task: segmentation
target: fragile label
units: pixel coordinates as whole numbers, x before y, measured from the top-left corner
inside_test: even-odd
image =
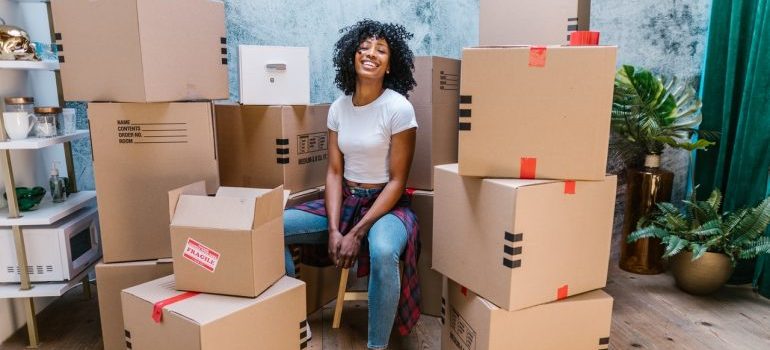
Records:
[[[468,323],[461,317],[453,307],[451,311],[449,319],[449,335],[450,339],[457,349],[462,350],[476,350],[476,331],[472,329]]]
[[[184,250],[183,256],[197,265],[211,272],[214,272],[217,266],[220,255],[221,254],[217,252],[191,238],[188,238]]]

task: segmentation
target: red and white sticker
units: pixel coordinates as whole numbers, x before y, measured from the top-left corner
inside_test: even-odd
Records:
[[[183,256],[187,259],[207,270],[210,272],[214,272],[221,254],[215,251],[195,240],[188,237],[184,250]]]

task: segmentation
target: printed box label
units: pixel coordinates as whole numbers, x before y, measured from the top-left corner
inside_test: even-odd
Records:
[[[217,252],[191,238],[188,238],[184,250],[183,256],[194,263],[210,272],[214,273],[220,257],[220,253]]]

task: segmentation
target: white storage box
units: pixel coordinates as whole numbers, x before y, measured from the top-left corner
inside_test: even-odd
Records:
[[[245,105],[306,105],[310,103],[309,54],[309,47],[294,47],[239,45],[239,64],[240,102]]]

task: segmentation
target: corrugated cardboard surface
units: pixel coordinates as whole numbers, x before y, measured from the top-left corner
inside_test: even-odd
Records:
[[[415,110],[418,125],[415,152],[406,187],[425,190],[433,190],[433,166],[441,164],[453,163],[457,161],[457,140],[458,134],[456,125],[458,109],[460,66],[459,60],[435,56],[417,56],[415,60],[415,68],[414,75],[417,85],[410,95],[409,99]]]
[[[95,269],[96,273],[101,326],[105,350],[122,350],[126,349],[120,293],[124,289],[172,274],[172,265],[170,261],[151,260],[138,262],[107,264],[101,263],[97,264]]]
[[[300,264],[298,278],[306,283],[307,293],[307,313],[311,314],[329,303],[337,297],[341,270],[333,266],[322,267]]]
[[[329,105],[275,106],[262,106],[223,104],[216,104],[216,111],[218,146],[222,184],[226,186],[271,188],[280,185],[294,193],[324,185],[327,167],[328,146],[327,141],[328,134],[326,124]]]
[[[231,189],[220,189],[215,197],[209,197],[204,194],[183,194],[179,196],[171,221],[171,242],[177,288],[183,290],[249,297],[256,297],[285,274],[284,260],[283,217],[283,188],[279,187],[272,190],[266,191],[249,188]],[[212,272],[183,256],[189,239],[193,239],[219,255],[218,261]]]
[[[166,0],[162,1],[144,0],[72,0],[52,2],[54,28],[61,37],[57,42],[61,47],[60,51],[62,84],[65,100],[90,101],[157,102],[227,98],[228,92],[226,43],[221,42],[225,36],[224,7],[223,2],[203,0]]]
[[[240,102],[246,105],[306,105],[310,103],[309,47],[264,46],[252,45],[238,45]],[[283,70],[268,68],[268,65],[283,65]]]
[[[544,66],[530,66],[530,56],[533,52],[530,47],[490,47],[468,48],[463,50],[461,98],[467,95],[465,103],[460,103],[460,113],[466,113],[467,117],[460,117],[459,148],[460,173],[465,176],[492,177],[522,177],[522,158],[536,158],[535,178],[549,179],[603,180],[605,172],[609,139],[610,117],[615,70],[616,47],[571,47],[549,46],[545,50]]]
[[[183,350],[256,349],[294,350],[299,349],[302,339],[303,322],[306,317],[305,302],[305,283],[289,277],[283,277],[270,288],[256,298],[245,298],[206,294],[202,294],[165,306],[162,312],[162,321],[158,324],[151,318],[153,305],[162,300],[183,294],[174,289],[174,276],[169,276],[127,289],[122,292],[122,301],[127,338],[133,349]]]
[[[554,180],[481,179],[458,176],[456,164],[437,166],[434,209],[433,269],[469,288],[503,309],[516,310],[556,300],[561,290],[568,296],[604,287],[606,283],[615,198],[616,176],[607,176],[605,181],[576,181],[574,194],[565,193],[565,182]]]
[[[418,219],[421,248],[420,257],[418,263],[418,274],[420,282],[421,294],[422,298],[420,306],[421,313],[439,317],[441,314],[442,280],[445,278],[440,274],[431,268],[433,252],[433,206],[434,196],[433,192],[423,191],[417,191],[413,194],[411,207]]]
[[[479,45],[537,44],[541,45],[556,44],[565,44],[569,42],[568,36],[573,30],[588,30],[590,17],[590,0],[518,0],[514,1],[504,0],[480,0],[479,32]]]
[[[513,349],[552,350],[556,349],[583,350],[607,349],[609,341],[613,298],[601,290],[592,291],[555,302],[515,311],[508,311],[501,309],[467,289],[464,289],[459,285],[451,281],[447,284],[449,300],[442,332],[441,350],[474,350],[478,349],[501,350]]]
[[[212,108],[210,103],[163,103],[143,104],[121,103],[88,103],[95,182],[97,188],[104,261],[108,263],[166,258],[171,256],[169,232],[168,191],[204,179],[209,193],[213,193],[219,182],[214,136]]]

